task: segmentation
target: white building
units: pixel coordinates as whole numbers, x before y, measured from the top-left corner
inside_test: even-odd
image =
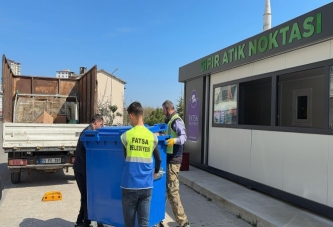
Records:
[[[12,71],[14,75],[21,75],[21,63],[13,61],[14,60],[9,60],[8,58],[8,62]]]
[[[122,80],[108,72],[102,69],[97,71],[98,89],[98,100],[99,106],[117,105],[117,111],[115,111],[119,113],[123,116],[116,116],[112,124],[115,125],[121,125],[123,124],[124,108],[124,91],[126,82]]]
[[[223,177],[276,197],[333,219],[333,86],[333,30],[331,26],[333,19],[333,2],[270,29],[180,67],[179,72],[179,81],[185,84],[184,120],[188,136],[184,150],[190,153],[190,164]]]
[[[74,73],[72,72],[68,69],[64,70],[56,71],[56,77],[59,78],[67,78],[71,77]]]
[[[0,93],[0,118],[2,118],[2,108],[3,110],[2,106],[3,94],[2,90]]]

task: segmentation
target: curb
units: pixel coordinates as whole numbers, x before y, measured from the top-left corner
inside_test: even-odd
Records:
[[[188,179],[180,175],[179,176],[179,181],[205,197],[208,198],[212,199],[213,202],[227,210],[233,214],[240,217],[241,218],[249,223],[253,226],[260,227],[276,227],[278,226],[274,224],[254,213],[249,210],[245,209],[230,201],[216,194],[200,185],[195,182]]]

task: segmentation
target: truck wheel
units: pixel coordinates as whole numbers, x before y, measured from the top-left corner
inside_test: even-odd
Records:
[[[21,172],[12,172],[11,175],[11,182],[14,184],[20,183],[20,180]]]

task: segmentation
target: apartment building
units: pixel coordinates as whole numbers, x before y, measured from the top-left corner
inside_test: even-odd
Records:
[[[56,71],[56,77],[59,78],[66,78],[73,77],[71,76],[75,73],[69,70],[70,69],[66,69],[64,70]]]

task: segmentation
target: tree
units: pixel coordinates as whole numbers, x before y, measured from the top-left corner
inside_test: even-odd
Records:
[[[118,107],[115,105],[110,105],[99,103],[98,106],[98,113],[102,115],[104,119],[105,125],[112,125],[114,120],[116,116],[120,116],[121,118],[122,114],[118,112],[117,111]]]
[[[129,119],[128,112],[127,114],[126,108],[124,108],[123,123],[124,126],[126,126],[130,124]]]
[[[181,95],[178,101],[178,105],[176,105],[176,110],[179,116],[183,119],[185,118],[183,118],[184,116],[184,100],[183,95]]]
[[[116,112],[118,108],[116,105],[109,105],[108,108],[109,106],[110,114],[110,118],[111,116],[110,121],[110,125],[112,125],[115,118],[117,116],[121,117],[122,115],[121,113],[117,112]]]
[[[149,115],[144,117],[144,123],[149,125],[151,126],[155,124],[162,123],[164,123],[165,119],[165,116],[164,116],[162,108],[156,108],[156,109],[152,111]]]
[[[143,107],[143,111],[144,121],[146,120],[144,119],[148,119],[148,117],[155,109],[155,108],[148,106],[147,107]],[[129,119],[129,118],[126,108],[124,108],[123,123],[123,125],[128,125],[130,124]],[[124,105],[125,107],[125,104]]]
[[[155,109],[155,108],[148,106],[147,107],[143,107],[143,113],[144,117],[149,116]]]

